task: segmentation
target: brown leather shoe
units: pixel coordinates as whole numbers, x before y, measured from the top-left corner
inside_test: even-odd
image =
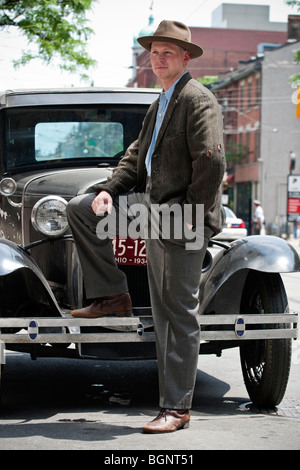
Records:
[[[82,308],[77,310],[73,310],[71,313],[72,316],[82,318],[97,318],[101,317],[114,315],[118,317],[132,317],[132,304],[130,296],[128,292],[114,296],[110,297],[100,298],[93,302],[90,306]]]
[[[161,410],[157,417],[153,420],[143,427],[143,432],[148,433],[156,433],[171,432],[175,431],[179,429],[184,429],[189,427],[190,415],[189,410],[162,409]]]

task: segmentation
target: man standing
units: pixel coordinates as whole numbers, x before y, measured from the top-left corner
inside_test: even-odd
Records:
[[[200,332],[198,315],[200,278],[202,265],[209,239],[221,230],[223,222],[221,207],[221,187],[225,166],[222,117],[220,107],[211,92],[191,77],[186,68],[189,60],[200,56],[203,52],[200,46],[192,43],[189,28],[180,22],[162,21],[153,35],[139,38],[139,43],[150,52],[152,69],[161,82],[163,91],[159,99],[150,106],[138,138],[129,148],[108,183],[94,186],[98,195],[90,194],[74,198],[68,206],[68,217],[82,266],[87,296],[96,300],[89,306],[72,312],[72,316],[93,318],[113,314],[121,316],[131,315],[131,302],[124,274],[116,266],[110,240],[103,239],[96,228],[99,218],[96,214],[110,214],[113,209],[120,212],[120,195],[126,194],[128,207],[137,202],[145,204],[150,212],[153,204],[172,206],[179,205],[183,210],[187,207],[191,208],[184,220],[184,228],[193,233],[199,225],[197,208],[201,205],[202,211],[203,238],[200,244],[189,249],[188,236],[176,237],[149,237],[146,241],[148,275],[153,319],[154,323],[159,377],[159,403],[161,410],[155,419],[143,427],[145,433],[168,432],[189,426],[191,406],[196,377],[200,340]]]
[[[253,219],[253,234],[255,235],[259,235],[261,234],[261,230],[264,222],[264,213],[261,204],[259,200],[254,200],[254,204],[255,208]]]

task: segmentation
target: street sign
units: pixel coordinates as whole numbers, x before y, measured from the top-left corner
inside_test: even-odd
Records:
[[[296,214],[300,213],[300,198],[288,198],[288,211],[289,215],[292,214]]]
[[[292,175],[288,175],[288,184],[287,205],[288,221],[293,222],[298,214],[300,214],[300,175],[294,175],[290,174]]]

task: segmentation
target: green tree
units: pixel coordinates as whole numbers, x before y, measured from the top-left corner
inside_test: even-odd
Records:
[[[82,79],[87,79],[86,70],[97,63],[86,52],[86,45],[89,37],[95,32],[87,26],[86,12],[92,9],[92,4],[97,0],[0,0],[0,29],[9,28],[14,28],[20,31],[28,40],[28,47],[21,52],[21,57],[13,62],[15,67],[27,64],[32,60],[38,58],[44,63],[48,64],[59,58],[59,68],[72,73],[79,73]],[[31,45],[35,45],[34,50],[29,49]]]
[[[243,159],[246,158],[247,148],[247,147],[241,144],[239,144],[235,142],[231,139],[229,139],[228,143],[227,143],[225,155],[226,155],[226,161],[235,164],[241,164]]]
[[[217,76],[203,76],[205,77],[201,77],[197,78],[197,82],[198,81],[204,85],[206,86],[218,81],[219,79],[219,77]]]
[[[297,7],[297,12],[299,12],[300,10],[300,1],[298,0],[287,0],[286,3],[288,5]],[[294,84],[300,84],[300,72],[295,74],[290,77],[290,81]],[[298,50],[294,55],[294,59],[296,63],[300,63],[300,50]]]

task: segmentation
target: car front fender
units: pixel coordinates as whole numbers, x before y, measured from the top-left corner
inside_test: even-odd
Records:
[[[55,298],[42,272],[26,251],[14,243],[8,240],[0,239],[0,316],[32,316],[30,315],[54,316],[61,315],[59,307]]]
[[[287,242],[277,237],[269,236],[249,236],[232,243],[226,248],[218,251],[211,268],[202,278],[200,297],[201,312],[203,313],[208,307],[211,308],[212,302],[216,303],[215,298],[218,297],[218,310],[226,309],[227,313],[233,309],[235,314],[249,270],[259,271],[266,273],[279,273],[300,272],[300,258],[296,250]]]

